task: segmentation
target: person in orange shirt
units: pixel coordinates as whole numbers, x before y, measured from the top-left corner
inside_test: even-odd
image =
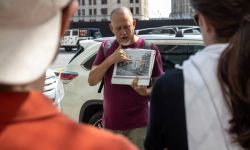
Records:
[[[0,54],[0,147],[1,150],[134,150],[138,149],[124,137],[120,135],[115,135],[102,129],[98,129],[88,125],[83,124],[81,125],[74,122],[58,111],[53,105],[43,94],[44,75],[47,68],[53,61],[57,53],[60,38],[69,24],[69,20],[74,14],[78,7],[78,3],[74,0],[6,0],[0,0],[0,43],[1,47]]]

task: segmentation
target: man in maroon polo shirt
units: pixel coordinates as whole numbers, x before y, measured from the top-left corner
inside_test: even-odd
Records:
[[[89,75],[89,79],[88,80],[90,85],[95,85],[101,81],[104,77],[104,113],[103,120],[104,128],[112,130],[116,133],[120,133],[125,135],[141,149],[143,149],[143,142],[145,134],[145,128],[147,124],[148,116],[148,102],[149,96],[151,92],[151,87],[137,85],[137,78],[133,81],[132,85],[126,85],[112,84],[111,81],[114,65],[115,63],[128,60],[128,59],[123,49],[130,48],[144,48],[144,43],[145,41],[141,38],[137,37],[134,33],[136,23],[132,16],[130,10],[124,7],[119,7],[121,8],[114,9],[111,14],[111,18],[110,29],[114,34],[116,39],[107,50],[105,55],[104,48],[107,41],[103,42],[100,48]],[[161,58],[160,53],[157,47],[153,43],[150,48],[156,50],[156,55],[152,75],[153,80],[157,79],[163,72]]]

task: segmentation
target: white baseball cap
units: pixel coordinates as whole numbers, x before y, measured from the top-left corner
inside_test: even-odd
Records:
[[[17,85],[25,84],[34,81],[43,75],[48,66],[51,64],[57,52],[60,36],[62,13],[62,9],[67,6],[70,0],[0,0],[0,84]]]

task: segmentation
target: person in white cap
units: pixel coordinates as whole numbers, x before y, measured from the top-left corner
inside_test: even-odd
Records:
[[[75,123],[57,110],[43,93],[44,76],[47,68],[53,61],[57,53],[59,40],[65,30],[69,26],[69,21],[77,9],[78,3],[74,0],[0,0],[0,44],[1,48],[0,53],[0,145],[0,150],[126,150],[134,150],[137,148],[124,137],[117,135],[86,125],[82,125]]]

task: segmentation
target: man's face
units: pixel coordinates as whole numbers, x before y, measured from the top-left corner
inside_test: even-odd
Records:
[[[117,14],[113,14],[112,19],[110,26],[111,31],[112,31],[116,38],[117,42],[124,46],[130,45],[131,44],[136,41],[134,41],[135,36],[134,38],[135,21],[132,20],[132,17],[127,14],[119,13],[115,13]]]

